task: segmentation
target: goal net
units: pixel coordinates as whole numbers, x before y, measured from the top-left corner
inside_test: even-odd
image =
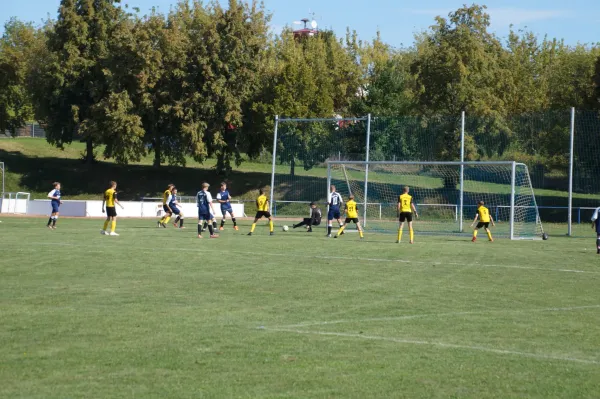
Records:
[[[366,228],[371,231],[395,233],[398,227],[397,202],[404,186],[408,186],[419,215],[414,228],[420,234],[456,234],[471,233],[470,225],[476,213],[478,201],[483,201],[497,224],[494,230],[495,235],[516,239],[526,239],[541,238],[543,231],[527,165],[514,162],[378,162],[329,161],[327,165],[327,190],[332,183],[346,200],[350,194],[354,195]]]

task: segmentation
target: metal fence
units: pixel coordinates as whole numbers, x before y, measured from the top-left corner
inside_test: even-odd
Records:
[[[272,201],[309,201],[322,197],[323,189],[321,171],[328,160],[367,161],[515,161],[528,165],[542,220],[550,222],[567,223],[567,234],[572,235],[571,227],[574,220],[580,222],[582,210],[599,206],[600,194],[600,111],[567,109],[511,116],[506,118],[477,117],[466,114],[446,116],[369,117],[349,119],[310,119],[276,118],[272,156]]]
[[[4,134],[0,134],[0,138],[11,138],[16,137],[23,138],[21,137],[42,138],[46,138],[46,134],[45,130],[41,125],[34,123],[29,123],[24,126],[20,128],[16,129],[15,134],[10,134],[12,133],[7,130],[2,133]]]

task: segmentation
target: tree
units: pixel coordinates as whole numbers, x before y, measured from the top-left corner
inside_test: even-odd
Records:
[[[17,128],[24,126],[27,121],[33,119],[33,111],[30,93],[27,88],[28,68],[33,57],[38,38],[34,27],[30,24],[12,18],[5,25],[5,31],[0,41],[0,132],[8,130],[14,135]]]
[[[508,76],[506,54],[497,38],[487,30],[490,24],[489,15],[485,13],[485,7],[475,5],[461,8],[449,14],[448,20],[438,17],[432,31],[417,39],[417,56],[410,69],[416,76],[418,109],[425,115],[440,114],[454,116],[445,127],[445,131],[438,141],[436,151],[439,159],[457,160],[460,147],[459,133],[458,129],[461,111],[482,118],[482,129],[491,132],[497,131],[492,126],[501,123],[505,112],[506,94],[509,90],[510,80]],[[467,155],[473,154],[475,150],[473,142],[467,142]]]
[[[82,135],[86,142],[86,162],[92,163],[94,155],[94,145],[99,143],[103,138],[102,132],[89,130],[100,125],[91,121],[93,114],[97,114],[95,106],[102,101],[107,101],[110,96],[106,68],[110,44],[115,39],[113,35],[115,28],[125,17],[124,11],[117,6],[120,0],[61,0],[58,19],[53,29],[47,31],[47,43],[49,52],[44,65],[40,65],[35,78],[36,85],[35,98],[36,113],[46,126],[47,141],[59,147],[72,141],[76,133]]]
[[[186,126],[203,139],[192,155],[201,161],[208,155],[213,154],[217,157],[217,173],[230,173],[232,160],[239,164],[241,160],[237,135],[243,123],[242,108],[259,88],[259,75],[266,47],[269,17],[265,12],[263,6],[256,3],[249,4],[234,0],[230,0],[226,10],[217,1],[211,2],[204,12],[200,12],[196,2],[189,18],[190,46],[187,86],[189,100],[185,106],[193,112],[193,118]]]

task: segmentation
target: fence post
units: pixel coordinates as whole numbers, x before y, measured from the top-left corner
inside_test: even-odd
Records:
[[[515,196],[516,192],[515,188],[516,178],[516,162],[514,161],[512,162],[511,185],[510,210],[510,239],[513,240],[514,238],[514,230],[515,200]]]
[[[35,124],[32,124],[32,137],[35,138]]]
[[[367,203],[368,181],[369,163],[370,141],[371,115],[371,114],[368,114],[367,121],[366,149],[365,162],[366,160],[365,169],[364,197],[363,220],[363,225],[366,226],[367,224]]]
[[[569,168],[569,177],[568,200],[568,236],[572,236],[572,205],[573,183],[574,144],[575,124],[575,107],[571,107],[570,142]]]
[[[277,147],[278,129],[279,117],[277,114],[275,117],[274,138],[273,142],[272,163],[272,174],[271,178],[270,199],[270,209],[273,210],[273,206],[274,200],[273,201],[274,191],[275,178],[276,158]]]
[[[463,231],[463,220],[464,192],[464,166],[465,165],[461,164],[460,169],[460,179],[459,210],[459,232],[462,233]],[[464,163],[464,157],[465,135],[465,111],[462,111],[461,116],[461,138],[460,161]]]

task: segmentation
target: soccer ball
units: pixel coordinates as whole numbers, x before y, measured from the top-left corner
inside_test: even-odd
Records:
[[[290,229],[289,228],[287,225],[283,225],[282,228],[283,231],[286,232]]]

